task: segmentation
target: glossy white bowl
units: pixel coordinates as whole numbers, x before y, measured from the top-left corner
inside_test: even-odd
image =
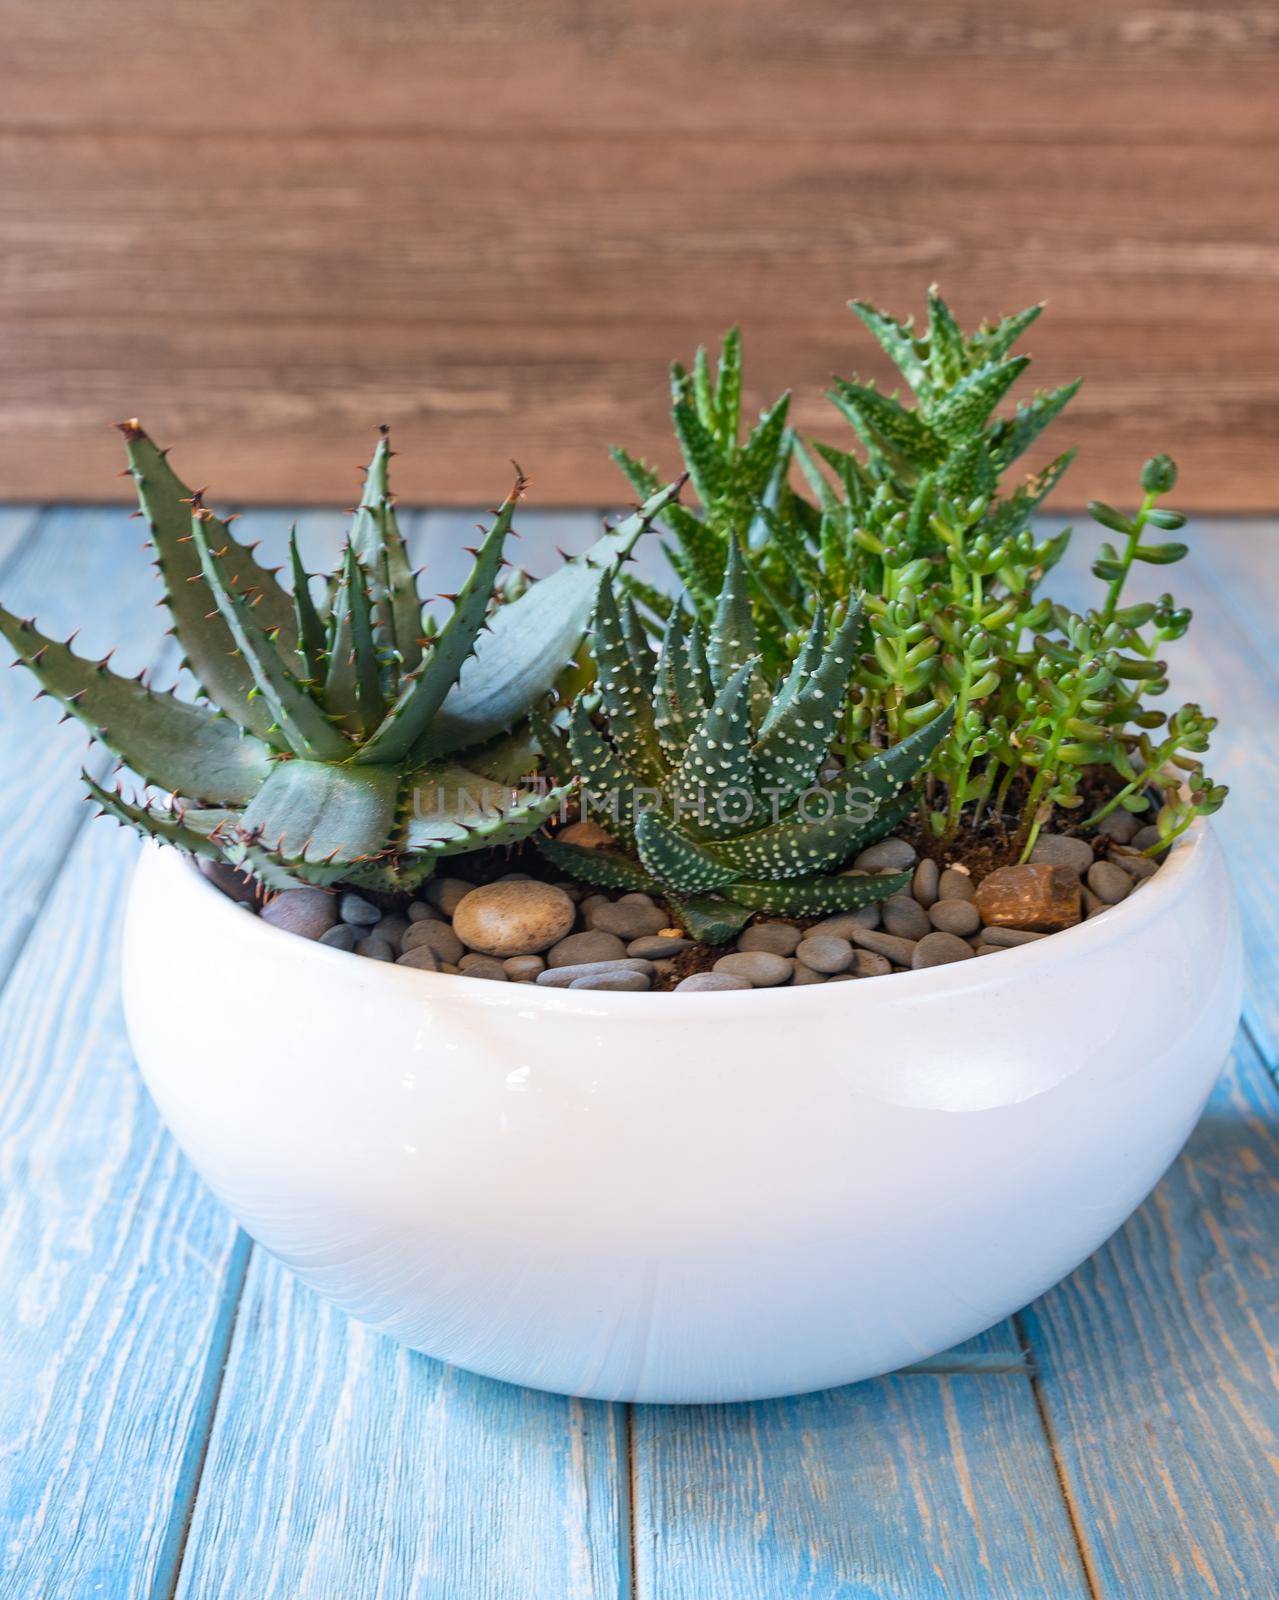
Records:
[[[124,988],[129,1028],[142,1071],[166,1122],[212,1189],[253,1237],[344,1311],[431,1355],[498,1378],[577,1395],[650,1401],[723,1401],[807,1391],[868,1377],[946,1349],[1035,1298],[1101,1244],[1151,1190],[1196,1121],[1232,1039],[1241,1000],[1241,939],[1230,881],[1211,829],[1198,825],[1140,893],[1073,930],[991,957],[904,975],[793,990],[688,995],[570,992],[408,971],[305,942],[234,906],[171,851],[149,847],[139,863],[126,922]]]

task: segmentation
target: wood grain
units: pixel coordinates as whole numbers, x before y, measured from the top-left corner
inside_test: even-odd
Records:
[[[767,1600],[800,1595],[817,1600],[1001,1600],[1086,1600],[1089,1592],[1025,1370],[984,1375],[900,1375],[787,1401],[720,1407],[636,1408],[634,1425],[636,1593],[643,1600]],[[1002,1353],[1009,1336],[998,1331],[970,1345]]]
[[[886,374],[842,308],[849,295],[866,294],[907,312],[937,277],[969,319],[1047,296],[1052,308],[1032,343],[1045,384],[1083,373],[1089,381],[1062,436],[1082,449],[1068,503],[1125,492],[1143,456],[1162,446],[1183,458],[1186,504],[1230,509],[1272,506],[1276,485],[1266,446],[1279,425],[1279,326],[1275,321],[1279,35],[1271,7],[1037,5],[931,0],[906,11],[814,0],[780,10],[759,0],[519,7],[510,0],[361,7],[348,0],[255,7],[51,2],[38,10],[3,0],[7,50],[0,76],[0,223],[7,249],[0,289],[0,494],[103,498],[117,491],[111,420],[138,413],[227,497],[322,502],[342,497],[374,423],[397,424],[405,498],[437,504],[491,499],[514,453],[533,474],[542,504],[603,504],[620,490],[605,448],[622,440],[670,469],[664,366],[738,320],[747,332],[751,405],[793,385],[800,424],[839,434],[820,397],[831,370]]]
[[[1279,1327],[1275,1291],[1279,1268],[1279,1094],[1250,1042],[1241,1034],[1230,1066],[1181,1159],[1144,1206],[1102,1251],[1022,1315],[1059,1459],[1099,1594],[1130,1600],[1270,1600],[1275,1593],[1274,1532],[1279,1513]]]
[[[85,829],[5,989],[0,1026],[0,1168],[4,1206],[0,1226],[0,1371],[0,1492],[6,1535],[0,1559],[0,1589],[15,1600],[101,1594],[132,1600],[168,1592],[245,1257],[244,1239],[180,1158],[140,1083],[124,1035],[115,981],[116,930],[136,841],[106,824]]]
[[[101,656],[118,645],[117,666],[131,673],[151,664],[160,646],[164,621],[155,606],[159,589],[139,548],[140,529],[122,513],[59,509],[24,524],[31,534],[0,567],[0,598],[12,612],[37,616],[47,632],[66,639],[79,627],[78,652]],[[89,745],[78,723],[59,728],[59,710],[51,699],[34,700],[35,684],[25,671],[1,670],[0,675],[0,966],[1,978],[20,949],[77,832],[89,815],[78,773],[86,765],[99,779],[115,765],[108,752]],[[8,644],[0,641],[0,661],[6,669],[12,659]]]
[[[630,1600],[626,1446],[622,1408],[568,1399],[485,1380],[419,1356],[343,1317],[258,1251],[251,1267],[197,1500],[178,1597],[187,1600],[335,1600],[344,1596],[417,1600]]]

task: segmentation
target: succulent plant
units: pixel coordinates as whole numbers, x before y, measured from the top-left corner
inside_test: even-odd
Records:
[[[915,801],[904,789],[919,773],[951,722],[948,711],[895,746],[839,772],[826,767],[855,659],[863,618],[855,602],[829,630],[821,607],[789,669],[775,681],[762,672],[744,565],[735,535],[730,533],[726,573],[710,627],[673,609],[655,659],[631,599],[602,584],[591,640],[597,666],[598,723],[584,694],[573,703],[557,768],[581,774],[584,803],[622,849],[592,848],[542,839],[539,847],[556,866],[592,883],[664,894],[694,936],[716,943],[738,930],[756,910],[807,916],[856,908],[903,888],[909,875],[839,875],[834,869],[902,821]],[[556,736],[543,726],[543,742],[553,746]]]
[[[590,549],[506,604],[493,604],[513,512],[526,484],[520,476],[475,552],[473,568],[440,628],[425,617],[388,486],[389,440],[382,430],[338,570],[320,600],[291,539],[292,594],[183,483],[136,421],[121,428],[183,659],[207,704],[195,704],[119,675],[0,608],[0,629],[39,683],[142,780],[171,796],[164,804],[138,804],[85,779],[104,810],[145,834],[252,871],[268,888],[346,881],[388,891],[410,888],[429,875],[440,857],[525,837],[559,806],[562,791],[545,794],[521,782],[533,753],[522,724],[531,703],[547,694],[581,642],[602,573],[624,558],[652,516],[677,492],[672,485]]]
[[[888,394],[867,381],[837,379],[828,397],[855,435],[853,450],[800,441],[787,425],[787,395],[765,411],[745,443],[741,443],[742,352],[737,329],[726,336],[714,381],[706,352],[699,349],[691,372],[672,368],[672,420],[698,502],[662,514],[668,553],[695,615],[708,625],[734,533],[742,545],[762,654],[771,668],[802,640],[819,604],[829,610],[853,589],[865,597],[866,649],[855,669],[837,748],[846,762],[901,739],[951,706],[953,721],[930,761],[928,818],[933,835],[948,844],[964,826],[977,831],[994,813],[1024,855],[1053,808],[1078,809],[1085,769],[1118,791],[1113,803],[1145,814],[1152,786],[1163,795],[1156,818],[1163,849],[1198,815],[1218,808],[1226,793],[1202,772],[1212,720],[1192,705],[1170,716],[1144,702],[1167,689],[1155,652],[1185,631],[1190,617],[1164,595],[1157,604],[1117,607],[1132,562],[1171,563],[1187,553],[1185,545],[1142,543],[1144,528],[1177,529],[1185,519],[1153,502],[1173,487],[1175,470],[1165,457],[1153,458],[1142,480],[1147,497],[1132,518],[1094,502],[1091,514],[1122,541],[1103,547],[1094,571],[1108,586],[1105,605],[1080,617],[1044,595],[1042,582],[1067,549],[1071,530],[1045,533],[1032,522],[1074,458],[1069,448],[1024,477],[1014,470],[1074,398],[1077,381],[1005,404],[1030,363],[1013,348],[1043,311],[1036,305],[965,334],[935,287],[924,320],[898,320],[860,300],[850,307],[896,367],[906,389]],[[613,455],[638,493],[657,488],[657,473],[622,449]],[[646,615],[664,618],[670,606],[659,593],[629,584]],[[798,466],[807,492],[789,481]]]

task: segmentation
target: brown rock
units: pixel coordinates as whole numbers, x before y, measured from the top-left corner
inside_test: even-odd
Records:
[[[1027,864],[1000,868],[982,879],[976,890],[976,905],[984,923],[991,926],[1007,926],[1034,931],[1055,931],[1077,924],[1081,919],[1081,888],[1078,876],[1073,869],[1057,864]]]
[[[587,849],[614,847],[616,841],[605,829],[592,819],[586,818],[561,829],[555,836],[557,842]]]
[[[566,894],[552,885],[529,879],[494,883],[473,889],[459,901],[453,912],[453,929],[464,945],[483,954],[500,957],[538,953],[563,938],[573,926],[577,909]]]

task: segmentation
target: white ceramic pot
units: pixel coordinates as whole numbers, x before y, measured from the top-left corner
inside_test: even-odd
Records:
[[[172,851],[149,847],[140,861],[128,913],[123,977],[129,1029],[146,1082],[178,1141],[223,1203],[255,1239],[346,1312],[431,1355],[498,1378],[577,1395],[650,1401],[723,1401],[807,1391],[876,1375],[947,1348],[1021,1307],[1072,1269],[1126,1219],[1172,1160],[1198,1117],[1231,1041],[1241,1001],[1240,931],[1228,875],[1212,831],[1196,826],[1150,883],[1126,902],[1072,930],[997,956],[910,974],[796,990],[664,995],[552,991],[406,970],[315,945],[273,928],[226,900]]]

